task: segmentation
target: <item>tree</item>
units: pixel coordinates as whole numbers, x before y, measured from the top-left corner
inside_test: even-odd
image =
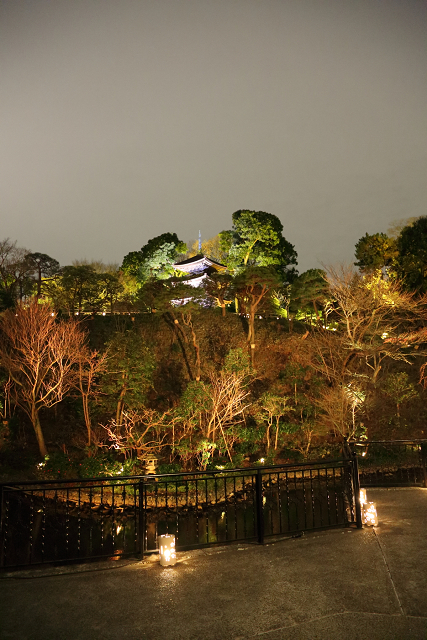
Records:
[[[171,425],[171,420],[168,412],[160,413],[148,408],[142,407],[138,411],[134,410],[128,410],[124,412],[119,423],[114,418],[106,425],[102,425],[107,432],[111,447],[123,454],[125,458],[131,458],[136,454],[137,459],[142,459],[147,455],[151,455],[158,454],[164,445],[164,441],[167,435]]]
[[[60,273],[48,286],[48,292],[53,301],[56,308],[65,307],[71,314],[82,313],[85,301],[89,301],[90,307],[99,306],[101,293],[96,272],[92,266],[85,264],[80,265],[72,265],[63,267]]]
[[[197,382],[193,381],[188,384],[174,413],[175,419],[173,430],[173,449],[186,465],[194,457],[198,459],[200,468],[204,469],[216,450],[226,452],[231,462],[233,444],[240,438],[239,427],[245,419],[245,411],[250,405],[248,385],[250,380],[248,357],[239,349],[234,349],[227,354],[224,365],[219,372],[210,372],[209,382]]]
[[[37,253],[29,253],[26,258],[31,269],[36,273],[37,291],[37,298],[41,297],[42,278],[51,277],[58,273],[60,269],[60,263],[46,254],[35,252]]]
[[[421,217],[412,224],[403,228],[397,240],[397,245],[398,255],[396,261],[396,269],[398,277],[402,280],[403,285],[406,290],[420,294],[427,294],[427,217]]]
[[[268,454],[270,449],[272,440],[272,428],[275,427],[274,444],[274,449],[277,450],[278,444],[280,421],[287,413],[295,410],[287,404],[289,397],[283,395],[270,392],[266,392],[260,397],[259,404],[262,417],[266,423],[266,449]]]
[[[397,373],[392,373],[387,376],[382,386],[382,392],[390,398],[392,399],[396,406],[396,411],[399,424],[400,424],[400,408],[403,403],[417,396],[418,395],[414,385],[410,381],[408,374],[405,372],[395,372]]]
[[[314,310],[317,321],[320,321],[320,311],[319,307],[323,307],[328,299],[328,294],[329,288],[325,271],[321,269],[310,269],[297,277],[293,282],[291,286],[290,306],[293,312],[298,310],[307,315],[311,316]]]
[[[297,254],[293,246],[282,236],[283,226],[278,217],[270,213],[240,210],[232,214],[233,227],[232,231],[224,231],[220,233],[221,249],[228,252],[228,259],[227,263],[230,269],[235,270],[240,267],[253,266],[265,267],[270,266],[275,266],[277,270],[281,272],[285,279],[293,270],[289,269],[290,265],[297,265]]]
[[[12,242],[7,238],[0,242],[0,298],[4,307],[10,308],[18,298],[22,300],[24,296],[30,294],[33,284],[30,277],[32,272],[32,268],[28,260],[29,251],[16,246],[16,242]]]
[[[408,226],[412,226],[416,221],[420,219],[421,215],[416,217],[410,217],[393,221],[387,231],[387,233],[390,238],[397,239],[403,229]]]
[[[201,253],[204,255],[217,262],[222,263],[227,260],[228,254],[228,250],[223,251],[221,247],[222,245],[221,243],[220,234],[217,235],[207,240],[202,241],[201,246],[201,251],[199,248],[199,241],[195,240],[191,246],[191,249],[187,253],[187,257],[190,258],[195,256]]]
[[[127,275],[137,277],[142,263],[142,257],[140,251],[134,251],[127,254],[124,258],[121,266],[121,270]]]
[[[416,329],[426,316],[427,299],[416,299],[414,295],[402,291],[399,282],[383,279],[379,273],[364,276],[344,267],[340,269],[330,269],[328,275],[330,295],[329,316],[334,323],[334,331],[317,324],[304,342],[308,358],[307,364],[321,375],[327,384],[317,403],[322,412],[323,420],[342,435],[351,435],[356,429],[355,414],[363,412],[366,405],[365,400],[376,386],[385,361],[390,360],[402,361],[410,364],[418,344],[423,338]],[[407,330],[411,326],[415,329],[412,333]]]
[[[395,239],[390,237],[383,233],[370,234],[366,233],[357,243],[355,249],[355,256],[357,259],[355,266],[359,267],[364,272],[370,272],[390,267],[393,265],[398,253]]]
[[[270,267],[249,267],[237,275],[234,280],[233,285],[234,290],[239,302],[241,312],[247,315],[248,319],[248,328],[247,341],[250,346],[251,352],[251,360],[253,366],[256,342],[255,339],[255,316],[259,309],[261,304],[265,303],[276,287],[280,286],[280,280],[276,271]]]
[[[217,305],[221,307],[223,318],[226,314],[226,305],[232,302],[231,288],[232,276],[226,273],[214,273],[209,276],[207,276],[203,282],[203,287],[207,295],[215,301]]]
[[[108,351],[101,353],[95,350],[91,351],[87,346],[81,350],[81,354],[78,363],[78,376],[76,382],[76,388],[81,392],[84,417],[87,433],[87,446],[90,447],[92,443],[92,425],[90,411],[90,399],[99,394],[99,376],[106,370],[108,355]]]
[[[75,320],[57,321],[51,305],[39,304],[37,300],[32,300],[28,306],[18,305],[15,311],[8,310],[3,315],[0,326],[0,358],[2,365],[10,375],[18,403],[30,418],[35,432],[41,456],[48,455],[39,416],[41,408],[50,407],[60,402],[75,382],[77,366],[80,360],[85,340],[85,334]]]
[[[118,331],[107,344],[108,354],[105,371],[101,379],[100,384],[108,408],[114,411],[114,420],[116,425],[121,425],[125,411],[134,410],[138,412],[145,402],[148,390],[151,384],[151,379],[154,366],[152,354],[140,335],[135,330],[130,331]]]
[[[120,298],[125,289],[125,288],[121,281],[120,275],[118,272],[112,273],[105,272],[98,275],[98,282],[102,289],[102,303],[108,303],[111,315],[114,311],[115,305]]]
[[[124,257],[121,269],[125,273],[136,276],[142,283],[152,277],[164,279],[171,277],[174,273],[174,269],[173,265],[180,254],[187,253],[187,244],[178,239],[177,233],[165,233],[150,240],[137,252],[131,252]]]
[[[407,349],[418,341],[418,335],[408,333],[410,327],[415,327],[426,318],[427,299],[417,299],[413,294],[404,292],[399,281],[384,280],[378,273],[364,276],[345,268],[338,270],[330,268],[328,276],[331,295],[333,301],[331,315],[337,322],[345,337],[347,346],[348,358],[364,361],[371,373],[374,384],[382,367],[383,360],[387,358],[409,362]],[[401,340],[403,332],[408,334],[406,340]]]
[[[139,297],[144,304],[154,312],[161,314],[169,326],[174,332],[181,350],[190,381],[191,380],[201,381],[201,360],[199,339],[197,334],[195,325],[202,309],[201,304],[206,296],[202,287],[194,287],[188,284],[184,278],[173,278],[166,280],[148,280],[141,289]],[[188,344],[193,346],[193,359],[188,353]]]
[[[138,278],[140,282],[144,282],[152,278],[163,279],[167,279],[173,276],[175,271],[174,264],[179,253],[183,251],[177,251],[177,245],[173,242],[165,242],[151,253],[142,263],[139,271]]]

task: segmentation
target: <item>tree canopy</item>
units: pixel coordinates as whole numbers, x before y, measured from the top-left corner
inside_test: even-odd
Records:
[[[297,277],[292,284],[291,288],[290,305],[293,311],[299,310],[310,315],[314,312],[318,320],[320,319],[319,310],[325,303],[328,297],[329,286],[327,281],[326,272],[321,269],[309,269]]]
[[[224,231],[220,233],[221,249],[228,252],[228,265],[230,269],[237,270],[242,267],[252,266],[261,267],[273,266],[284,275],[291,265],[297,265],[297,254],[293,246],[282,236],[283,226],[278,217],[272,214],[259,211],[239,210],[232,214],[233,227],[231,231]]]
[[[383,233],[370,234],[366,233],[357,243],[355,249],[355,256],[357,259],[355,266],[359,267],[362,271],[374,271],[385,267],[389,267],[393,265],[398,253],[395,239],[390,237]]]
[[[403,228],[397,240],[398,255],[396,261],[396,268],[397,274],[401,279],[406,290],[421,293],[427,293],[427,217],[421,217],[412,224]]]
[[[142,282],[154,276],[161,279],[170,278],[173,274],[174,270],[173,265],[180,254],[187,253],[187,244],[178,239],[177,233],[165,233],[151,239],[138,251],[131,252],[124,257],[121,268],[124,273],[135,276]]]

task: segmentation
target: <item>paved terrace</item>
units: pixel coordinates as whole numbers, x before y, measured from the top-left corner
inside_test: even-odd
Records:
[[[299,538],[283,540],[263,547],[247,544],[178,553],[179,562],[174,568],[160,568],[157,559],[135,560],[7,573],[0,578],[0,640],[145,640],[336,640],[427,640],[427,489],[368,489],[368,499],[377,502],[380,523],[379,528],[358,530],[340,529],[307,534]]]

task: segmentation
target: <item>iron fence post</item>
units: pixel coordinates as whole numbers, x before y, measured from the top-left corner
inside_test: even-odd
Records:
[[[353,484],[353,488],[355,508],[356,522],[357,528],[361,529],[363,525],[362,524],[362,519],[360,499],[360,490],[359,475],[357,454],[354,451],[352,454],[352,466]]]
[[[144,480],[140,480],[138,484],[139,490],[138,489],[139,497],[139,519],[139,529],[140,551],[140,555],[142,559],[144,557],[145,535],[145,522],[144,493]]]
[[[255,484],[256,506],[257,525],[258,543],[260,544],[264,544],[264,518],[263,499],[262,480],[261,469],[258,469],[255,478]]]
[[[425,442],[424,442],[420,444],[421,448],[421,455],[422,465],[424,477],[424,487],[427,488],[427,467],[426,469],[427,463],[427,446]]]
[[[3,521],[2,516],[3,504],[3,500],[4,488],[3,484],[0,484],[0,567],[3,567],[3,552],[4,548],[3,535]]]

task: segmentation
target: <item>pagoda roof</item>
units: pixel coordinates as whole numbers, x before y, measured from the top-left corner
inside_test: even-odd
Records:
[[[220,263],[213,260],[202,254],[199,254],[188,259],[175,263],[174,262],[174,267],[182,271],[189,272],[194,271],[196,272],[210,268],[220,271],[226,269],[226,266]]]

